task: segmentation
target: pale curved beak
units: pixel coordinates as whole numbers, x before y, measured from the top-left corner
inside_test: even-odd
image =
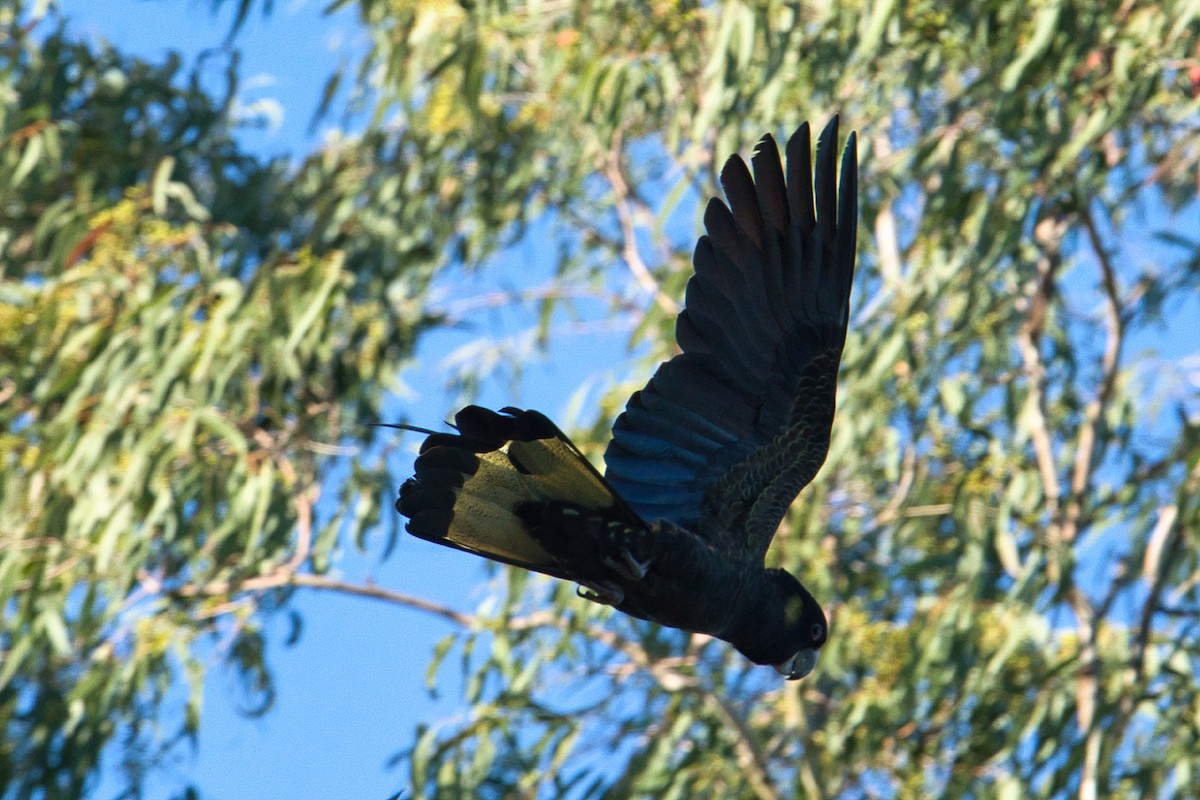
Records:
[[[803,649],[796,653],[793,657],[782,663],[774,666],[775,670],[789,680],[801,679],[810,673],[817,663],[817,651],[813,649]]]

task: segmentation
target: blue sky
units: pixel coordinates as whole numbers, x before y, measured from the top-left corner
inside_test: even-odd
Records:
[[[196,783],[210,800],[254,798],[387,798],[407,785],[407,772],[385,766],[389,759],[412,742],[416,724],[464,713],[452,681],[443,687],[441,702],[434,702],[423,689],[428,660],[436,642],[453,631],[450,624],[423,614],[373,600],[302,591],[292,605],[304,618],[303,637],[296,646],[281,646],[289,628],[283,615],[271,623],[269,659],[277,682],[276,706],[263,718],[249,719],[237,711],[240,696],[233,676],[219,667],[208,672],[197,752],[184,750],[151,781],[152,797],[171,795],[188,783]],[[243,54],[241,104],[263,103],[280,111],[275,128],[241,135],[243,146],[261,155],[302,154],[319,147],[323,131],[307,132],[326,78],[341,63],[355,64],[370,43],[352,14],[323,17],[324,0],[278,0],[269,18],[255,12],[236,40]],[[197,53],[220,45],[228,32],[233,3],[215,17],[207,0],[61,0],[59,6],[73,34],[109,41],[123,51],[157,61],[176,49],[192,64]],[[337,573],[355,582],[369,578],[383,586],[470,612],[487,594],[481,561],[404,536],[386,562],[380,561],[380,541],[365,555],[349,545]],[[584,380],[605,380],[607,373],[594,373],[589,365],[623,363],[625,335],[618,333],[575,338],[573,358],[552,357],[530,365],[517,398],[499,386],[486,387],[480,401],[494,405],[526,402],[560,418],[569,398]],[[447,377],[442,365],[451,352],[482,333],[497,337],[511,334],[530,322],[519,310],[489,313],[481,329],[428,336],[403,380],[411,387],[429,387],[403,400],[407,418],[433,425],[447,416],[451,400],[441,389]],[[443,280],[442,295],[448,299],[466,297],[506,284],[532,285],[549,278],[555,253],[540,251],[529,236],[484,276],[449,275]],[[397,486],[409,469],[418,437],[410,434],[401,441],[395,468]],[[117,786],[111,768],[96,796],[111,797]]]

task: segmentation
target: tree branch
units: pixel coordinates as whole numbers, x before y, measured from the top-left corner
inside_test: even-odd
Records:
[[[1039,348],[1039,341],[1054,289],[1054,277],[1060,260],[1058,246],[1062,233],[1062,225],[1046,219],[1035,228],[1035,237],[1047,255],[1038,261],[1038,284],[1033,296],[1026,323],[1018,335],[1018,344],[1029,385],[1028,414],[1030,433],[1049,517],[1046,534],[1048,552],[1047,571],[1051,583],[1058,584],[1062,577],[1058,549],[1061,544],[1061,531],[1058,518],[1061,489],[1058,479],[1052,443],[1045,416],[1045,371]]]
[[[1101,282],[1106,299],[1105,321],[1107,332],[1101,363],[1102,374],[1099,390],[1085,407],[1077,438],[1077,445],[1069,488],[1069,499],[1065,507],[1061,524],[1061,541],[1069,546],[1079,533],[1084,499],[1089,491],[1094,467],[1098,423],[1113,394],[1124,332],[1121,303],[1114,270],[1087,202],[1080,205],[1079,214],[1101,272]],[[1080,727],[1086,734],[1078,797],[1082,800],[1095,800],[1103,735],[1095,716],[1101,666],[1097,652],[1097,615],[1082,591],[1073,587],[1070,597],[1079,625],[1081,638],[1087,642],[1081,655],[1083,667],[1079,677],[1077,690],[1080,703]],[[1123,720],[1117,720],[1111,727],[1120,730],[1123,726]]]
[[[1095,397],[1087,404],[1079,431],[1077,447],[1070,486],[1070,498],[1065,509],[1062,530],[1063,542],[1070,543],[1077,537],[1083,506],[1083,498],[1090,485],[1094,462],[1098,422],[1114,391],[1124,335],[1124,325],[1121,302],[1114,269],[1088,205],[1083,203],[1079,213],[1101,273],[1101,281],[1106,299],[1105,323],[1107,332],[1101,364],[1102,374],[1100,386]]]
[[[652,295],[656,304],[668,315],[675,316],[680,312],[679,304],[664,294],[642,257],[637,244],[637,233],[631,200],[632,192],[620,166],[620,153],[621,136],[618,130],[606,157],[603,171],[614,191],[614,205],[622,232],[623,242],[622,251],[624,259],[634,278],[642,288]]]
[[[737,714],[724,698],[713,692],[704,692],[704,698],[710,708],[722,722],[727,730],[734,738],[734,750],[738,765],[743,771],[756,797],[760,800],[776,800],[780,797],[771,780],[767,768],[767,761],[741,716]]]
[[[519,291],[492,291],[460,299],[434,309],[433,313],[444,315],[450,324],[460,324],[466,316],[480,310],[536,301],[582,298],[594,298],[600,293],[592,287],[565,285],[556,280],[546,285]],[[620,299],[609,297],[610,302]]]
[[[290,584],[325,591],[332,591],[380,600],[432,614],[465,628],[471,628],[475,623],[475,617],[423,599],[418,597],[384,588],[371,583],[360,584],[308,573],[301,573],[293,576]]]
[[[896,293],[903,285],[903,281],[898,233],[894,210],[895,197],[889,196],[880,206],[875,222],[875,240],[879,263],[879,270],[889,291]],[[871,149],[874,157],[881,162],[888,162],[895,158],[889,137],[881,131],[872,137]]]

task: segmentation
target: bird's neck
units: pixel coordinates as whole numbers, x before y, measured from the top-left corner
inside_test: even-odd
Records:
[[[737,579],[738,592],[731,597],[730,610],[725,629],[716,635],[744,652],[780,634],[778,610],[782,601],[776,585],[769,577],[769,570],[761,566],[754,568],[746,566],[739,571]]]

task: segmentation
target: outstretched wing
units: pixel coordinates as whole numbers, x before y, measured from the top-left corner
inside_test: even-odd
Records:
[[[561,502],[640,527],[642,523],[563,433],[540,412],[508,408],[497,412],[476,406],[466,406],[455,416],[456,433],[429,433],[414,464],[414,476],[402,484],[396,509],[409,520],[405,529],[420,538],[568,580],[585,580],[588,576],[587,565],[570,564],[555,558],[531,536],[527,522],[521,515],[522,504]]]
[[[697,243],[684,309],[677,321],[676,336],[682,352],[661,365],[646,387],[633,395],[616,423],[605,455],[607,480],[645,520],[663,518],[700,533],[715,546],[732,553],[762,556],[792,500],[820,469],[827,452],[835,404],[836,376],[847,327],[855,254],[857,213],[855,136],[851,132],[841,163],[839,196],[836,158],[837,120],[835,116],[819,137],[813,176],[809,124],[803,124],[788,141],[786,181],[775,142],[769,135],[760,140],[752,160],[755,177],[736,154],[728,160],[720,176],[731,206],[713,198],[704,214],[707,233]]]

